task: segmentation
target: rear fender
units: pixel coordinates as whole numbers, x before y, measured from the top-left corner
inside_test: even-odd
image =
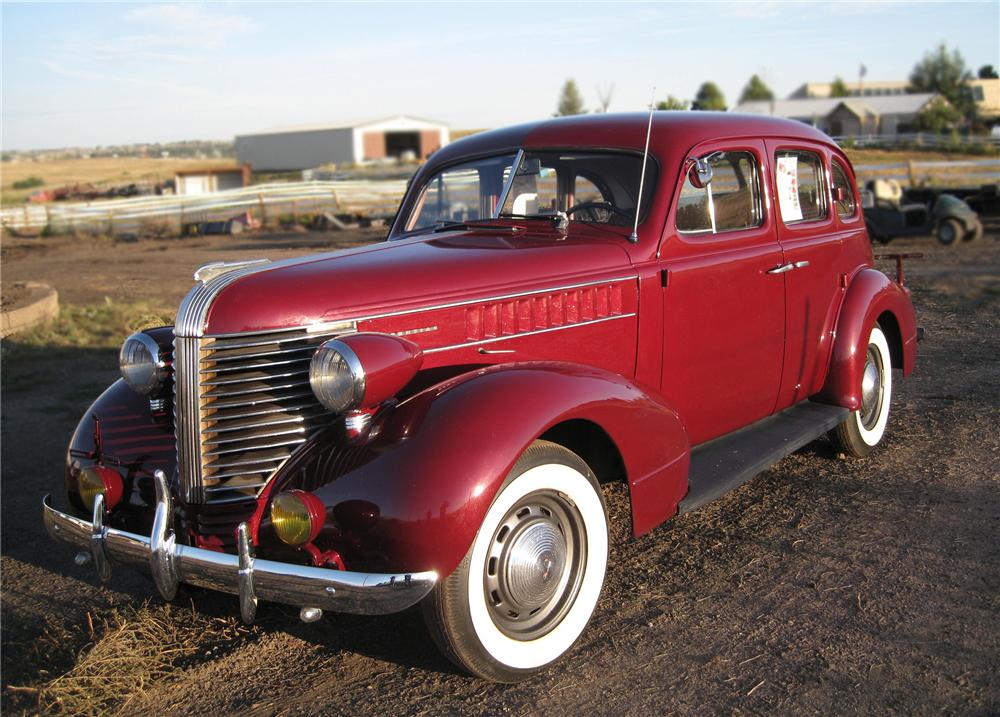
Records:
[[[826,381],[819,395],[819,399],[857,411],[861,404],[861,380],[870,332],[876,322],[881,322],[892,352],[893,366],[902,369],[905,377],[911,373],[915,362],[916,340],[916,326],[915,315],[908,291],[877,270],[866,267],[857,273],[851,283],[838,317],[830,366]]]
[[[687,489],[689,446],[686,433],[675,411],[621,376],[592,368],[562,363],[528,363],[491,367],[469,373],[424,390],[386,413],[362,463],[338,475],[310,476],[310,471],[335,472],[338,460],[321,456],[344,454],[332,440],[309,447],[318,460],[297,459],[272,485],[279,487],[306,484],[326,504],[328,520],[342,537],[343,555],[349,569],[435,570],[442,575],[451,574],[465,555],[492,501],[521,453],[548,429],[570,420],[587,420],[602,428],[618,448],[626,471],[632,505],[633,531],[639,535],[672,516]],[[316,469],[301,470],[308,463]]]

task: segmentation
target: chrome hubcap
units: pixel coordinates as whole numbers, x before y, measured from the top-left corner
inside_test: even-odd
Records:
[[[586,555],[586,542],[582,518],[574,505],[561,495],[550,491],[543,491],[527,496],[510,510],[496,531],[488,551],[484,574],[484,586],[490,615],[497,627],[510,637],[521,640],[534,639],[552,630],[561,620],[572,605],[580,587]]]
[[[881,409],[883,394],[881,357],[874,348],[869,347],[866,358],[862,380],[862,388],[861,422],[866,430],[871,430],[877,422]]]

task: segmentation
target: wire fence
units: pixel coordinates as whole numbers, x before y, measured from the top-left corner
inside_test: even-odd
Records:
[[[183,234],[190,226],[216,222],[251,223],[256,226],[274,226],[297,222],[302,218],[326,215],[361,217],[375,219],[393,217],[408,183],[403,179],[375,180],[344,180],[265,184],[208,194],[153,196],[84,202],[29,204],[0,211],[0,223],[6,228],[18,232],[133,234]],[[915,161],[855,165],[860,185],[871,179],[894,179],[909,187],[978,187],[983,184],[1000,183],[1000,159],[988,159],[948,161]],[[469,196],[469,205],[474,206],[478,198]],[[452,187],[453,193],[467,188]]]
[[[968,149],[969,147],[1000,148],[1000,136],[984,135],[940,134],[917,132],[915,133],[902,133],[891,135],[854,135],[836,136],[831,138],[843,147],[876,147],[897,148],[914,147],[944,149]]]

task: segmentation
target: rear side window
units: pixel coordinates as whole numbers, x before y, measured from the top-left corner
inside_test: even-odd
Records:
[[[776,185],[782,221],[786,224],[824,219],[827,215],[826,196],[822,158],[816,153],[805,151],[781,151],[776,154]]]
[[[846,172],[836,159],[832,163],[832,174],[831,178],[835,209],[839,216],[844,219],[853,217],[856,213],[856,205],[854,192]]]
[[[712,153],[707,159],[713,170],[713,180],[703,188],[696,187],[692,182],[690,173],[685,179],[678,202],[677,221],[677,231],[688,233],[718,233],[742,230],[759,226],[762,222],[762,209],[758,168],[754,154],[742,151]]]

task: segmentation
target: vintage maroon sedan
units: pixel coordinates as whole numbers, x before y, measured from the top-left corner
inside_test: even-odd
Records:
[[[886,431],[894,368],[911,373],[918,333],[908,291],[874,268],[851,163],[824,134],[793,121],[698,112],[602,115],[548,121],[474,135],[438,151],[413,179],[386,243],[272,264],[265,260],[203,266],[173,325],[129,336],[121,351],[122,378],[93,403],[71,441],[66,474],[68,513],[43,504],[50,534],[81,549],[76,560],[110,576],[109,561],[148,566],[162,596],[170,600],[182,582],[238,594],[244,619],[253,620],[259,599],[291,604],[307,622],[333,611],[382,615],[421,603],[431,632],[448,657],[477,676],[514,682],[566,654],[582,633],[602,591],[608,555],[608,522],[600,484],[622,480],[628,487],[634,535],[711,501],[825,432],[845,455],[866,456]]]

